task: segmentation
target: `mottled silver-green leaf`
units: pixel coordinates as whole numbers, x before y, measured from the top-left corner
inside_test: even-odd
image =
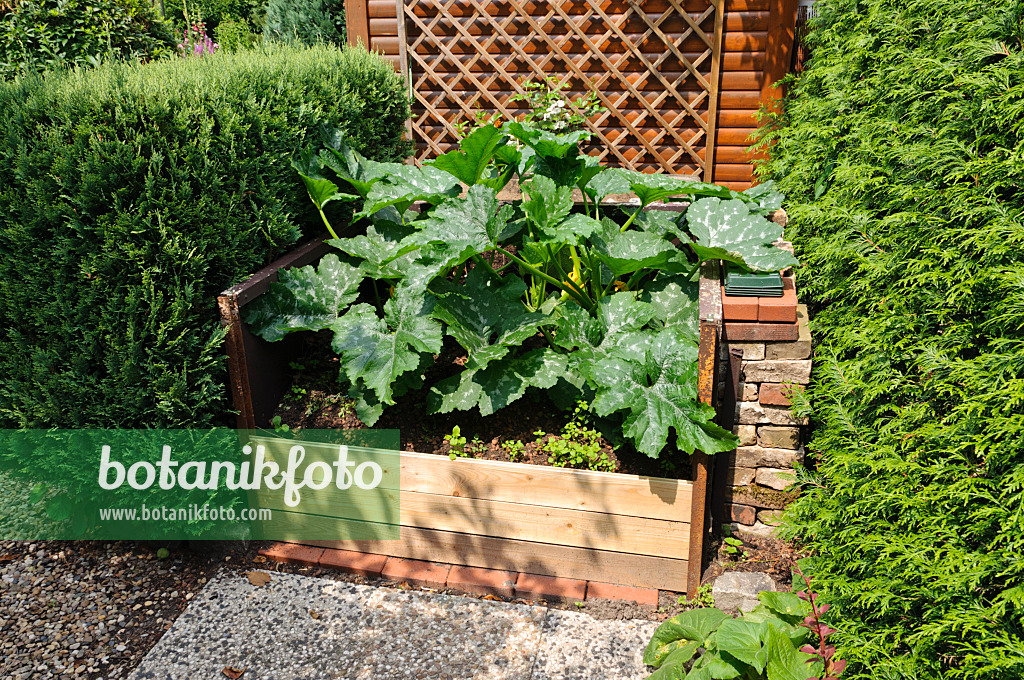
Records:
[[[724,259],[760,271],[776,271],[799,263],[792,254],[771,244],[783,236],[783,228],[769,219],[752,211],[751,206],[741,200],[723,200],[716,198],[704,198],[689,206],[686,215],[688,228],[695,238],[694,249],[703,260],[712,257]]]
[[[675,430],[677,447],[687,455],[698,449],[708,454],[730,450],[738,444],[735,436],[713,423],[715,412],[712,407],[697,401],[697,346],[691,339],[683,337],[672,328],[659,332],[649,343],[642,361],[615,356],[597,361],[592,368],[590,376],[597,392],[592,408],[603,417],[619,411],[625,412],[623,434],[633,441],[638,450],[656,458],[667,445],[670,427]]]
[[[537,229],[543,231],[559,223],[569,215],[573,207],[572,188],[567,186],[559,186],[552,179],[542,176],[536,176],[522,186],[525,197],[521,206],[527,217]]]
[[[695,338],[699,336],[698,282],[681,275],[670,275],[661,272],[654,280],[645,285],[640,300],[650,303],[655,312],[654,316],[663,326],[682,329]]]
[[[359,269],[343,262],[335,254],[327,254],[315,268],[311,266],[280,270],[277,282],[271,284],[269,291],[260,297],[246,308],[245,319],[252,332],[269,341],[279,340],[289,333],[299,331],[316,331],[331,327],[358,296],[359,285],[365,276]]]
[[[596,317],[592,317],[576,304],[567,304],[560,307],[555,338],[555,345],[570,351],[570,364],[573,370],[588,378],[595,361],[609,357],[613,351],[618,355],[643,358],[648,341],[647,334],[641,330],[654,316],[654,309],[648,304],[636,299],[632,292],[620,292],[601,299]]]
[[[744,199],[751,201],[757,204],[761,213],[766,215],[770,215],[781,208],[785,196],[777,189],[773,180],[768,180],[752,187],[742,192]]]
[[[630,194],[630,184],[633,177],[632,172],[619,168],[610,168],[592,178],[588,183],[585,189],[590,196],[599,202],[609,195],[614,194]]]
[[[591,241],[599,258],[613,273],[617,277],[642,269],[661,268],[669,265],[677,260],[680,253],[674,245],[653,233],[629,230],[625,232],[606,229],[601,232],[593,235]]]
[[[366,199],[373,185],[389,174],[399,169],[401,165],[397,163],[381,163],[367,159],[340,141],[338,148],[328,148],[321,151],[319,158],[321,163],[332,170],[339,178],[351,186],[362,199]]]
[[[428,219],[415,223],[418,230],[406,239],[406,243],[422,245],[436,244],[461,250],[464,245],[473,246],[478,252],[482,252],[515,233],[516,227],[508,224],[515,210],[509,205],[501,206],[493,189],[480,185],[475,185],[469,189],[465,198],[449,200],[432,211]]]
[[[530,351],[518,357],[506,357],[492,362],[484,369],[468,370],[438,383],[432,388],[428,400],[428,408],[431,413],[445,413],[455,410],[468,410],[474,407],[479,407],[481,415],[487,416],[521,398],[529,387],[551,388],[566,371],[566,357],[546,347]]]
[[[414,231],[413,227],[383,220],[377,220],[367,228],[366,233],[350,238],[328,240],[329,244],[350,255],[362,259],[359,268],[367,275],[374,279],[403,277],[417,255],[414,251],[419,250],[417,245],[403,245],[401,241]]]
[[[554,325],[554,319],[544,314],[527,311],[521,299],[527,287],[521,279],[510,276],[500,283],[482,267],[475,267],[469,273],[461,290],[437,300],[433,315],[448,325],[447,332],[468,351],[466,369],[483,369],[491,362],[504,356],[538,331],[542,325]]]
[[[373,184],[368,193],[362,210],[357,214],[357,218],[366,217],[381,210],[386,207],[393,206],[402,214],[416,201],[425,201],[435,206],[459,194],[461,187],[458,180],[449,173],[428,165],[419,168],[413,165],[400,164],[397,168],[391,170],[383,180]]]
[[[695,197],[713,196],[723,198],[733,198],[740,197],[739,193],[719,185],[686,180],[678,177],[656,173],[643,173],[632,171],[623,171],[631,174],[630,179],[630,190],[637,195],[645,206],[653,202],[671,198],[680,197],[686,200],[691,200]]]
[[[442,325],[431,317],[434,301],[433,296],[400,288],[384,306],[384,319],[380,318],[372,306],[365,304],[355,305],[333,326],[335,333],[332,343],[333,350],[341,355],[342,368],[351,383],[361,380],[385,404],[393,404],[393,384],[403,373],[419,368],[421,352],[436,354],[441,351]]]

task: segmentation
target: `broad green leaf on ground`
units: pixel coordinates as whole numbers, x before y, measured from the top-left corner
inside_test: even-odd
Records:
[[[757,595],[762,604],[774,613],[787,619],[792,623],[796,623],[812,612],[810,604],[794,593],[763,591]]]
[[[692,641],[697,642],[701,647],[705,647],[707,639],[729,616],[716,608],[702,608],[683,612],[661,624],[656,630],[643,655],[644,664],[659,666],[680,645],[670,646],[680,641],[684,643]]]
[[[458,181],[451,174],[429,165],[419,168],[412,165],[399,164],[395,169],[391,170],[383,181],[376,182],[369,190],[362,210],[357,214],[357,218],[367,217],[389,206],[394,206],[401,215],[416,201],[424,201],[434,206],[460,194],[461,187]]]
[[[723,622],[718,630],[716,640],[719,651],[726,652],[740,661],[755,668],[758,673],[764,672],[767,661],[767,651],[765,647],[768,631],[768,623],[755,623],[740,619],[730,619]]]
[[[433,315],[448,325],[447,332],[468,351],[467,369],[483,369],[492,361],[501,358],[537,332],[542,325],[554,325],[554,319],[548,315],[527,311],[521,300],[527,285],[518,277],[508,277],[500,283],[482,267],[473,267],[460,291],[443,297],[436,302]]]
[[[814,656],[798,651],[787,636],[773,627],[769,627],[767,646],[767,680],[807,680],[812,677],[820,676],[823,669],[820,661],[809,662]]]
[[[385,404],[393,404],[393,384],[399,376],[420,366],[420,352],[435,354],[441,351],[442,325],[431,317],[434,303],[433,296],[398,288],[395,295],[384,306],[384,319],[379,318],[374,308],[366,303],[353,306],[334,326],[335,333],[332,343],[333,350],[341,355],[343,370],[351,383],[360,380],[375,393],[379,401]]]
[[[468,370],[444,380],[432,387],[428,400],[428,410],[432,413],[446,413],[456,410],[468,410],[478,406],[482,416],[487,416],[521,398],[529,387],[544,389],[551,388],[566,371],[566,357],[546,347],[530,351],[518,357],[506,357],[493,361],[484,369]]]
[[[704,198],[690,205],[686,214],[688,228],[696,241],[690,245],[702,260],[713,259],[722,259],[739,264],[758,271],[776,271],[799,263],[792,254],[771,244],[782,237],[783,231],[781,226],[751,210],[748,204],[740,200],[721,200],[717,198]]]
[[[695,338],[699,337],[698,282],[681,275],[671,275],[660,272],[653,280],[645,285],[640,300],[651,304],[654,311],[654,318],[665,327],[682,329]]]
[[[292,332],[325,329],[336,323],[341,315],[357,299],[359,285],[365,276],[359,269],[343,262],[333,253],[324,257],[315,269],[311,266],[279,270],[279,281],[271,284],[269,291],[252,303],[246,311],[245,319],[252,332],[269,341],[275,341]]]
[[[460,142],[459,147],[429,162],[433,166],[449,173],[468,187],[480,182],[498,149],[506,144],[507,135],[493,125],[484,125],[475,129]]]
[[[686,641],[680,640],[665,646],[667,652],[655,673],[649,676],[646,680],[684,680],[687,676],[687,670],[685,664],[691,660],[701,644],[696,641]]]
[[[697,348],[695,342],[672,329],[667,329],[658,333],[649,344],[643,361],[631,360],[616,356],[600,360],[593,366],[590,376],[597,390],[593,408],[600,415],[606,416],[619,411],[625,412],[623,433],[633,441],[638,450],[656,458],[668,443],[669,428],[675,428],[677,449],[688,454],[698,449],[709,454],[730,450],[736,446],[736,436],[711,422],[715,416],[714,408],[697,401]]]
[[[366,425],[371,427],[378,421],[384,410],[384,405],[378,398],[375,392],[369,388],[361,381],[356,381],[352,383],[352,388],[350,394],[354,401],[353,406],[357,416]],[[348,380],[343,371],[342,380]]]
[[[682,213],[672,211],[649,208],[645,209],[638,207],[628,207],[623,209],[629,217],[636,211],[640,211],[631,226],[643,231],[648,232],[663,238],[677,238],[685,244],[691,240],[678,223]]]
[[[742,663],[738,661],[732,664],[726,655],[707,656],[707,660],[702,666],[701,670],[714,680],[733,680],[741,676],[746,669]]]
[[[362,259],[359,268],[367,275],[374,279],[387,278],[402,278],[417,255],[414,251],[419,247],[415,245],[402,245],[401,241],[415,231],[413,227],[383,220],[377,220],[367,228],[366,233],[350,238],[328,240],[329,244],[350,255]]]
[[[365,200],[373,185],[391,173],[403,166],[397,163],[381,163],[367,159],[341,141],[337,148],[330,147],[321,151],[319,158],[321,163],[332,170],[339,178],[351,186],[360,197]]]
[[[428,219],[415,223],[419,230],[406,238],[406,243],[422,245],[435,244],[458,250],[471,245],[479,253],[496,246],[498,242],[514,234],[520,226],[508,223],[515,211],[510,205],[501,206],[493,189],[478,184],[469,189],[466,197],[447,201],[432,211]]]
[[[622,232],[617,228],[611,229],[605,225],[600,231],[592,234],[591,241],[598,257],[612,272],[617,277],[643,269],[665,267],[678,261],[679,251],[673,244],[652,233],[632,230]]]

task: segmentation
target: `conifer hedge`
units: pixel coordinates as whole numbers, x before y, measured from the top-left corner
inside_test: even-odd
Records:
[[[830,601],[841,654],[853,662],[845,678],[925,678],[1010,680],[1024,677],[1024,145],[1024,3],[1004,0],[820,0],[811,38],[812,59],[789,93],[785,117],[763,128],[764,140],[776,142],[765,170],[789,197],[790,232],[804,266],[798,274],[803,295],[811,299],[816,348],[814,382],[809,393],[815,431],[810,447],[816,467],[787,517],[787,531],[813,550],[816,581]]]
[[[361,50],[277,48],[134,65],[117,64],[79,72],[31,76],[0,87],[0,316],[0,427],[201,427],[230,422],[216,294],[256,270],[297,242],[304,222],[316,225],[310,233],[323,231],[319,218],[290,162],[299,149],[316,142],[321,122],[342,127],[353,143],[378,160],[398,160],[409,152],[403,137],[409,102],[401,79],[387,63]]]

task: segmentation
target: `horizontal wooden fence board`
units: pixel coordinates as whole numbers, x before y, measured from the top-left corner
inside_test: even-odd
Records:
[[[726,181],[750,181],[753,177],[753,166],[749,164],[721,164],[715,163],[715,179]]]
[[[436,562],[613,583],[683,592],[686,587],[687,560],[681,559],[644,556],[502,539],[425,529],[402,527],[400,541],[297,541],[310,545]]]
[[[681,521],[669,521],[489,500],[407,492],[400,493],[400,524],[404,526],[426,528],[493,537],[645,555],[669,557],[687,554],[689,542],[689,524]],[[366,513],[341,499],[344,494],[304,490],[301,509],[312,517],[335,517],[368,521]],[[261,507],[277,511],[295,511],[277,497],[260,496]],[[348,518],[344,514],[354,509],[358,517]]]
[[[451,460],[431,454],[403,452],[401,456],[401,487],[403,491],[505,501],[525,504],[676,521],[689,521],[692,486],[688,481],[569,469],[496,461],[482,461],[470,459]]]

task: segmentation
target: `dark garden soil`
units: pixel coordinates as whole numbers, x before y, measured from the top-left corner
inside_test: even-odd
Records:
[[[396,404],[387,408],[373,428],[400,430],[402,450],[448,456],[452,448],[444,438],[457,425],[468,442],[465,449],[472,458],[503,461],[512,460],[503,443],[521,441],[524,446],[513,462],[549,466],[548,453],[541,450],[546,441],[560,436],[566,424],[572,420],[572,413],[558,408],[543,392],[532,388],[519,400],[489,416],[481,416],[478,410],[456,411],[446,414],[428,414],[426,403],[430,385],[459,372],[466,359],[465,352],[450,338],[446,338],[442,352],[426,373],[425,387],[396,399]],[[348,385],[339,379],[339,361],[330,348],[331,333],[308,334],[301,359],[293,364],[294,374],[292,391],[285,396],[274,415],[292,429],[366,429],[355,413],[352,400],[347,396]],[[654,460],[625,445],[613,449],[608,435],[600,437],[601,451],[613,465],[612,471],[629,474],[687,479],[690,473],[687,457],[677,454]],[[586,425],[601,431],[601,422]]]

